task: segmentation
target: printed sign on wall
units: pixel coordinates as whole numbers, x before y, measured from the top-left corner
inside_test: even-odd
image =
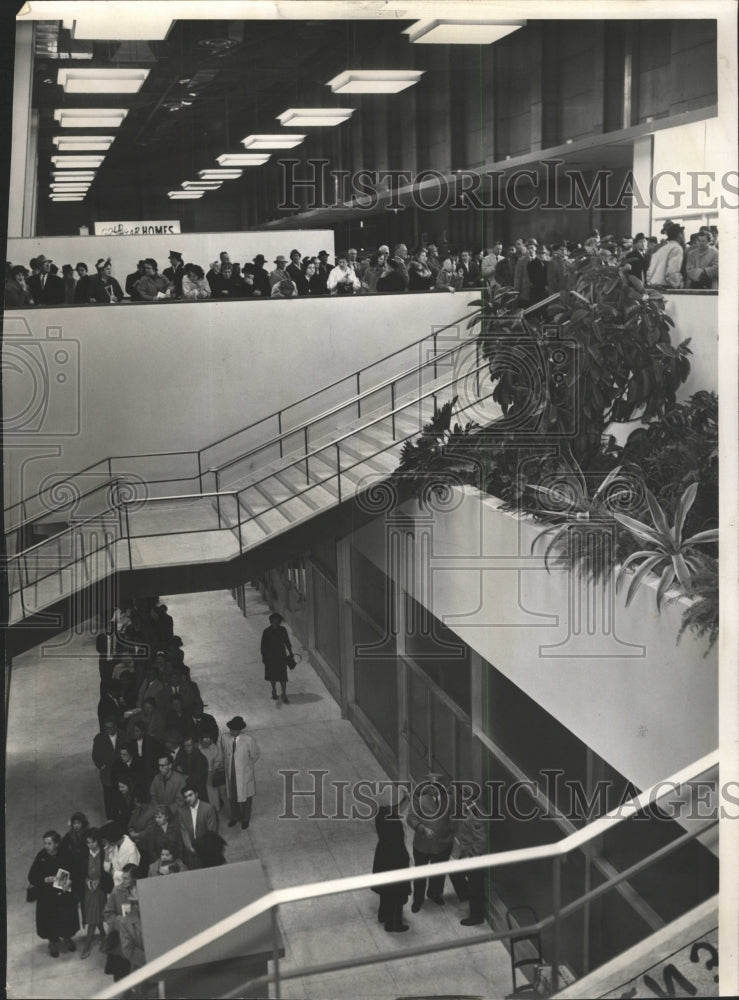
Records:
[[[123,236],[146,235],[164,235],[177,234],[181,232],[179,220],[168,220],[166,221],[107,221],[94,223],[94,235],[99,236]]]

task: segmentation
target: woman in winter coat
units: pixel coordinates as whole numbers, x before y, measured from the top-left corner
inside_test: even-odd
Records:
[[[390,805],[380,805],[375,821],[375,825],[378,838],[372,872],[376,873],[409,867],[410,861],[405,843],[403,822],[399,814],[399,804]],[[411,881],[404,881],[371,889],[380,896],[378,918],[387,932],[403,932],[409,929],[408,925],[403,923],[403,907],[411,892]]]
[[[43,836],[43,849],[36,855],[28,874],[28,881],[35,891],[36,909],[36,932],[39,937],[48,941],[49,954],[53,958],[59,957],[60,939],[71,953],[77,950],[72,939],[79,929],[76,896],[72,889],[71,875],[74,868],[73,858],[60,849],[60,836],[55,830],[49,830]],[[68,873],[63,883],[55,885],[57,873],[61,868]]]

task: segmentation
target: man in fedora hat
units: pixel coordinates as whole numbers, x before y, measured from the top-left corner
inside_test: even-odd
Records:
[[[175,290],[175,294],[177,298],[182,298],[182,281],[185,271],[184,263],[182,253],[175,251],[170,251],[168,258],[170,263],[170,267],[164,269],[162,273],[173,285]]]
[[[226,789],[230,807],[231,817],[228,826],[233,827],[241,820],[241,829],[248,829],[251,817],[253,798],[255,794],[255,784],[254,763],[259,759],[260,751],[254,738],[245,732],[246,728],[245,720],[240,716],[236,716],[226,723],[228,732],[221,735],[220,744],[226,777]]]
[[[261,655],[265,670],[265,678],[271,685],[273,700],[277,700],[276,683],[280,684],[282,702],[289,703],[286,693],[287,675],[288,664],[294,656],[287,631],[282,624],[283,618],[279,613],[273,612],[269,617],[269,626],[264,630],[261,641]]]
[[[65,285],[63,279],[51,273],[52,260],[41,254],[36,259],[36,265],[38,269],[38,273],[31,276],[27,283],[33,299],[36,305],[57,305],[65,303],[66,293]]]
[[[647,282],[650,286],[666,288],[680,288],[683,284],[683,277],[682,272],[684,253],[684,227],[673,222],[666,222],[663,228],[667,241],[658,248],[652,256],[647,273]]]
[[[137,270],[126,276],[125,285],[125,293],[134,301],[141,301],[139,294],[135,287],[135,283],[145,275],[145,260],[142,259],[137,262]]]
[[[647,252],[647,241],[644,233],[639,232],[635,235],[633,240],[631,249],[626,255],[623,262],[625,267],[627,264],[631,274],[642,282],[644,282],[649,264],[649,258]]]
[[[265,261],[264,255],[260,253],[255,256],[252,263],[244,265],[244,273],[248,272],[254,275],[254,285],[259,292],[261,297],[269,297],[271,294],[271,289],[270,276],[264,267]]]
[[[275,259],[275,269],[269,273],[270,289],[284,280],[291,280],[286,270],[287,260],[285,256],[280,254]]]

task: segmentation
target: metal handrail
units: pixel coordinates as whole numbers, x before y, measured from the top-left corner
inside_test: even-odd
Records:
[[[98,520],[113,511],[118,511],[118,506],[110,506],[104,510],[68,527],[57,533],[19,552],[7,557],[5,561],[9,563],[60,538],[64,535],[75,531],[92,521]],[[139,500],[132,500],[128,501],[121,501],[126,503],[135,502],[142,502]]]
[[[391,387],[403,379],[420,372],[427,366],[435,366],[446,357],[455,353],[475,342],[473,338],[469,338],[456,346],[421,363],[360,393],[314,417],[310,418],[279,434],[263,444],[257,446],[222,465],[210,467],[207,471],[220,473],[234,465],[298,433],[303,431],[337,413],[361,403],[363,399],[367,398],[384,389]]]
[[[348,380],[357,378],[363,373],[385,362],[403,352],[417,346],[425,341],[436,337],[441,333],[469,319],[477,313],[475,312],[449,323],[398,349],[370,364],[365,366],[322,387],[283,408],[272,413],[200,449],[201,454],[209,449],[217,446],[234,437],[284,413],[288,410],[300,405],[320,394],[333,388]]]
[[[637,796],[584,827],[557,842],[474,857],[435,863],[424,866],[424,877],[456,874],[540,860],[550,860],[557,864],[573,850],[583,846],[675,792],[676,788],[717,767],[719,763],[719,751],[713,751],[670,776],[655,783]],[[95,1000],[109,1000],[150,979],[218,938],[243,926],[251,920],[281,905],[363,889],[369,889],[408,880],[411,869],[405,868],[376,874],[346,877],[271,891],[264,896],[181,943],[97,995]],[[543,928],[559,921],[566,909],[558,906],[554,914],[531,926],[535,929]],[[530,929],[518,927],[497,934],[481,936],[480,940],[502,939]],[[631,876],[649,865],[652,859],[652,854],[627,870]],[[695,839],[719,821],[715,820],[699,830],[687,834],[686,838]],[[583,906],[603,885],[580,897]],[[403,953],[394,951],[377,960],[390,960],[394,956],[403,957]],[[464,938],[458,943],[468,948],[476,939]],[[556,955],[552,963],[554,976],[558,976],[558,964]],[[671,843],[682,846],[686,839],[682,836]],[[619,873],[613,881],[622,881],[627,873]],[[298,975],[297,969],[283,977],[290,978]],[[661,856],[667,852],[664,846],[655,853]],[[440,948],[434,941],[427,950]],[[359,961],[353,958],[352,963],[355,967]]]
[[[213,442],[196,451],[174,451],[105,457],[78,471],[66,480],[54,484],[53,488],[57,488],[64,483],[99,466],[108,464],[109,478],[113,479],[110,467],[112,462],[125,459],[138,459],[179,455],[196,456],[199,470],[203,454],[213,448],[268,421],[276,418],[281,426],[282,414],[337,386],[346,381],[360,378],[362,374],[403,352],[417,346],[427,340],[437,338],[439,334],[468,320],[477,313],[471,313],[445,325],[363,367],[320,388],[296,401]],[[40,498],[43,494],[40,490],[31,496],[18,501],[5,509],[6,516],[17,507],[28,501]],[[63,504],[27,521],[32,521],[61,509]],[[200,478],[201,472],[190,476],[182,477],[183,480]],[[267,447],[270,442],[266,442],[261,448]],[[7,530],[13,530],[21,525],[17,525]],[[370,395],[373,390],[366,390]]]
[[[457,382],[457,377],[435,388],[400,406],[390,410],[360,426],[343,434],[339,437],[305,454],[286,465],[281,466],[278,471],[282,472],[297,465],[301,465],[316,456],[325,451],[340,445],[345,440],[364,431],[368,428],[401,412],[453,385]],[[274,477],[275,473],[271,473],[245,486],[239,490],[240,494]],[[488,368],[488,361],[466,373],[468,376]]]

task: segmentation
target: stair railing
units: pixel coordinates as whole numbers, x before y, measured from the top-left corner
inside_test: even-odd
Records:
[[[167,970],[203,948],[267,912],[271,913],[273,972],[240,985],[224,997],[240,997],[247,991],[267,995],[269,985],[274,985],[274,996],[280,999],[282,982],[342,970],[351,970],[376,964],[489,943],[552,930],[552,948],[546,960],[552,971],[551,994],[557,994],[560,986],[560,968],[562,960],[562,922],[620,884],[637,876],[657,862],[663,860],[717,826],[720,811],[717,805],[712,818],[690,830],[566,904],[562,902],[562,865],[573,851],[583,849],[627,820],[656,806],[682,786],[688,785],[710,771],[717,775],[719,753],[714,751],[652,786],[617,808],[557,842],[433,864],[423,867],[424,878],[476,871],[488,871],[535,861],[551,861],[552,913],[535,923],[495,932],[488,931],[444,941],[435,940],[412,948],[396,949],[284,970],[280,966],[279,929],[277,915],[280,906],[349,892],[362,891],[407,880],[412,869],[406,868],[378,874],[352,876],[274,890],[146,964],[115,984],[97,994],[93,1000],[111,1000],[148,981],[160,979]],[[586,920],[584,939],[589,936],[589,925]]]

